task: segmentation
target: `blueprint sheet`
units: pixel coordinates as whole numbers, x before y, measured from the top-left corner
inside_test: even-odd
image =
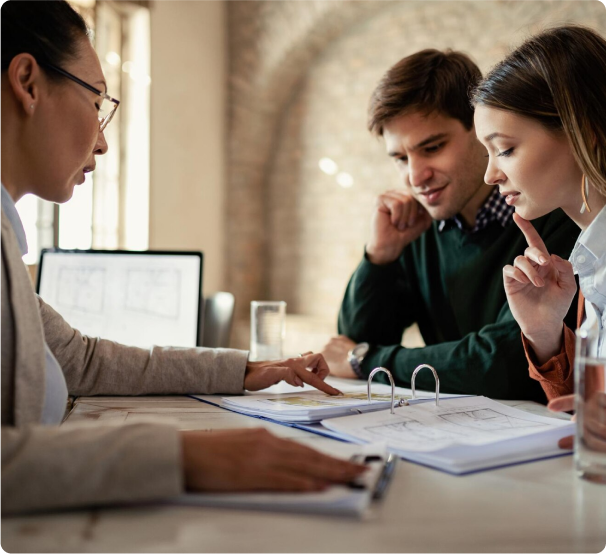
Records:
[[[322,425],[342,435],[350,440],[365,442],[385,442],[393,449],[411,452],[430,452],[457,445],[468,445],[479,446],[516,439],[535,434],[541,434],[561,431],[564,427],[572,429],[574,424],[557,419],[545,417],[517,410],[484,397],[466,397],[450,400],[437,407],[434,403],[428,403],[401,407],[396,409],[393,415],[388,411],[384,411],[344,417],[323,421]]]

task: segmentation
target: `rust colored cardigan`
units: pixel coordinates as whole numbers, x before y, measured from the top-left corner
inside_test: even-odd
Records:
[[[575,332],[564,324],[563,333],[563,344],[560,352],[542,365],[537,365],[533,351],[525,336],[522,333],[522,340],[529,365],[529,372],[531,377],[540,382],[548,400],[561,396],[574,393],[574,370]],[[577,317],[577,328],[580,327],[585,315],[585,298],[579,289],[579,295]],[[600,384],[587,382],[586,387],[590,390],[600,388]]]

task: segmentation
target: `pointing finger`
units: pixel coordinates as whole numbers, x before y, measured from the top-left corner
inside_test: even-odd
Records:
[[[543,241],[538,233],[534,227],[531,223],[514,212],[513,217],[516,224],[520,229],[524,235],[526,239],[529,246],[537,248],[543,252],[548,254],[548,251]]]
[[[332,396],[343,395],[343,393],[337,389],[331,386],[326,383],[319,377],[315,374],[303,368],[295,368],[294,370],[299,378],[304,382],[323,392]]]

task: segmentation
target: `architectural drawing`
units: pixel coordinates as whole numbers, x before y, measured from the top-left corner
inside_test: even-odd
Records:
[[[434,416],[442,422],[438,424],[427,424],[422,421],[400,415],[397,422],[367,427],[365,429],[369,434],[389,440],[394,440],[412,447],[438,442],[458,442],[477,439],[488,436],[492,438],[504,439],[519,436],[521,429],[527,430],[532,429],[540,430],[549,427],[544,423],[528,420],[503,414],[489,408],[483,409],[470,409],[441,414]]]
[[[479,409],[466,412],[453,413],[441,415],[440,418],[452,424],[466,428],[473,428],[485,431],[494,431],[521,428],[546,427],[544,423],[533,422],[520,418],[508,416],[497,412],[491,409]]]
[[[364,428],[369,433],[385,439],[390,439],[405,442],[412,445],[417,444],[425,444],[429,442],[446,441],[453,440],[456,436],[450,431],[432,427],[413,419],[404,418],[400,418],[400,421],[394,423],[375,426]],[[463,432],[460,436],[464,436]]]
[[[104,301],[106,272],[104,268],[92,267],[59,267],[58,273],[57,309],[64,309],[77,311],[89,314],[102,314],[104,309]]]
[[[180,316],[181,282],[181,271],[174,269],[163,269],[133,268],[127,270],[126,281],[125,310],[163,318],[178,320]]]

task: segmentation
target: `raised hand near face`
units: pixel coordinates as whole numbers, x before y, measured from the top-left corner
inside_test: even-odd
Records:
[[[562,336],[563,320],[569,309],[577,289],[572,266],[569,262],[554,254],[550,255],[539,235],[530,222],[514,213],[513,219],[526,238],[528,245],[523,255],[516,258],[513,265],[503,267],[504,285],[510,308],[523,333],[531,344],[538,362],[542,364],[560,351]]]
[[[372,218],[370,239],[366,247],[367,256],[372,263],[381,265],[395,261],[400,255],[405,246],[412,242],[430,227],[432,219],[424,208],[411,196],[399,191],[388,191],[377,198],[375,211]]]

